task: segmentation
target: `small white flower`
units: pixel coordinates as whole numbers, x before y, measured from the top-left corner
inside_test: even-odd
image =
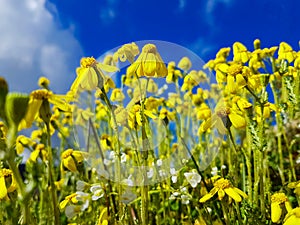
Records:
[[[200,184],[201,178],[201,176],[194,170],[191,172],[184,173],[184,177],[185,176],[187,180],[194,189],[196,187],[199,182]]]
[[[89,184],[81,180],[78,180],[76,183],[76,190],[78,191],[82,191],[89,187]]]
[[[167,174],[165,170],[162,169],[158,171],[161,178],[163,178],[167,176]]]
[[[217,167],[213,167],[211,172],[212,176],[216,176],[218,173],[218,168]]]
[[[110,160],[105,158],[103,162],[106,166],[107,166],[111,165],[112,161]]]
[[[189,204],[189,201],[190,197],[187,195],[183,194],[182,196],[181,194],[181,198],[182,204],[187,204],[185,205]]]
[[[88,193],[85,193],[81,191],[77,191],[76,194],[77,194],[76,197],[77,201],[80,201],[84,203],[81,206],[81,211],[83,211],[87,209],[89,205],[89,199],[90,197]]]
[[[222,165],[221,168],[222,170],[223,168],[223,170],[227,168],[226,165]]]
[[[152,167],[148,170],[147,175],[147,177],[150,178],[152,178],[154,174],[154,169]]]
[[[121,163],[125,163],[127,159],[126,156],[126,154],[124,153],[122,153],[121,158]]]
[[[98,200],[98,199],[103,197],[104,196],[104,192],[103,188],[99,185],[92,185],[90,189],[91,192],[93,193],[92,198],[93,201]]]
[[[161,160],[163,159],[158,159],[156,163],[158,167],[159,166],[162,166],[163,161]]]
[[[132,175],[128,175],[130,176],[128,178],[123,180],[122,182],[124,185],[133,186],[134,186],[134,181],[133,183]]]
[[[126,190],[121,196],[121,201],[125,204],[129,204],[131,202],[135,199],[136,199],[137,195],[135,194],[130,190]]]
[[[171,179],[173,183],[177,183],[177,173],[175,169],[176,168],[170,168],[170,174],[172,175],[171,178]]]
[[[65,213],[68,219],[72,219],[75,216],[82,211],[81,208],[81,206],[79,205],[75,205],[69,204],[71,205],[66,206],[65,211]]]

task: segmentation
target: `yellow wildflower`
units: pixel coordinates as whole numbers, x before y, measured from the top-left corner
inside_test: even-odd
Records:
[[[102,145],[103,150],[108,150],[113,148],[113,146],[112,137],[106,134],[103,134],[100,139],[101,147]]]
[[[273,223],[278,223],[281,217],[282,213],[282,209],[283,203],[288,212],[290,212],[292,209],[291,205],[288,200],[288,199],[284,193],[276,193],[271,196],[271,219]]]
[[[40,144],[36,145],[35,149],[30,155],[28,163],[29,162],[36,162],[38,157],[41,157],[44,162],[48,159],[47,158],[48,154],[44,144]]]
[[[211,110],[207,105],[207,104],[203,102],[198,108],[197,106],[197,119],[207,120],[211,115]]]
[[[247,196],[244,192],[237,188],[233,186],[232,185],[229,180],[223,178],[219,178],[221,179],[216,180],[213,185],[214,185],[213,189],[208,193],[202,197],[199,201],[201,203],[203,203],[210,199],[217,193],[218,193],[218,199],[221,200],[225,197],[225,193],[226,194],[237,202],[241,202],[242,201],[242,197],[247,198]]]
[[[288,61],[289,63],[293,62],[296,56],[296,54],[293,50],[291,46],[285,42],[281,42],[279,46],[278,55],[278,60],[284,59]]]
[[[48,78],[44,77],[40,77],[38,81],[38,85],[43,88],[48,89],[49,87],[50,82]]]
[[[300,207],[297,207],[293,209],[285,216],[283,225],[296,225],[300,224]]]
[[[175,119],[176,113],[177,112],[173,111],[172,112],[167,110],[166,108],[162,108],[160,111],[159,118],[163,120],[167,123],[170,121],[174,121]]]
[[[21,121],[19,125],[19,130],[31,127],[32,123],[39,114],[41,117],[41,112],[43,112],[43,108],[42,104],[46,101],[55,105],[60,109],[64,111],[71,111],[71,106],[66,102],[71,100],[68,96],[60,95],[53,94],[52,92],[44,89],[40,90],[36,90],[32,92],[31,92],[30,96],[27,110],[25,116]],[[49,118],[50,120],[50,116],[48,114]],[[45,113],[49,113],[51,112],[47,112]]]
[[[237,62],[246,63],[250,58],[250,54],[247,50],[247,49],[243,44],[239,42],[235,42],[233,45],[233,56],[234,54],[233,60]]]
[[[179,62],[178,64],[178,68],[182,69],[184,71],[188,71],[192,66],[192,64],[189,58],[187,57],[183,57]]]
[[[147,44],[143,47],[142,52],[134,63],[128,67],[128,72],[134,74],[136,74],[138,78],[144,76],[149,77],[166,77],[168,73],[166,66],[160,55],[157,50],[156,46],[153,44]]]
[[[294,191],[294,193],[299,196],[300,196],[300,181],[295,181],[297,182],[292,182],[288,184],[288,188],[296,189]]]
[[[60,202],[59,207],[62,210],[66,207],[68,203],[70,203],[77,204],[78,202],[77,198],[75,197],[77,197],[77,193],[73,193],[71,194],[67,196],[66,196],[64,200]]]
[[[184,77],[183,86],[182,84],[181,91],[188,91],[193,89],[193,87],[194,87],[200,83],[200,81],[198,73],[196,70],[193,70],[189,72],[189,74]]]
[[[121,89],[117,88],[115,88],[114,90],[113,88],[110,98],[111,101],[116,101],[121,102],[125,99],[125,95],[123,93]]]
[[[167,68],[168,73],[166,78],[166,82],[168,83],[177,82],[178,78],[178,77],[182,77],[182,74],[180,70],[176,68],[176,65],[174,61],[172,61],[168,63]]]
[[[132,43],[123,45],[123,46],[118,49],[113,55],[113,59],[116,63],[117,62],[119,58],[121,62],[125,62],[127,60],[132,64],[134,61],[134,57],[139,54],[139,49],[137,45],[133,42]]]
[[[81,164],[82,164],[84,159],[83,155],[84,153],[80,151],[78,151],[71,149],[66,149],[62,154],[62,160],[61,167],[64,167],[73,172],[75,172],[77,171],[77,167]]]
[[[12,192],[16,190],[17,186],[15,179],[11,170],[3,168],[4,169],[0,169],[0,200],[7,197],[7,194]]]
[[[97,87],[100,88],[104,87],[105,81],[106,83],[107,78],[104,74],[103,71],[108,72],[115,72],[119,70],[117,67],[104,64],[97,62],[95,58],[91,57],[86,57],[88,58],[82,58],[80,62],[81,66],[76,69],[77,76],[72,85],[70,89],[72,91],[75,96],[79,92],[85,90],[95,90]]]
[[[26,147],[32,146],[34,142],[29,138],[23,135],[19,135],[16,139],[16,150],[17,154],[22,154],[24,150],[25,146]]]
[[[156,114],[155,116],[152,111],[144,109],[143,111],[144,115],[144,118],[142,118],[141,107],[139,104],[135,104],[130,110],[128,114],[128,124],[130,128],[134,129],[138,129],[140,125],[141,127],[142,125],[142,120],[146,121],[146,116],[152,118],[152,119],[156,118]]]

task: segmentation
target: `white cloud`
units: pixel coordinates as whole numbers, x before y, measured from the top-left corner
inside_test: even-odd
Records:
[[[43,75],[50,79],[52,89],[56,92],[61,92],[67,90],[75,76],[75,67],[79,64],[79,60],[82,53],[80,45],[73,35],[72,28],[64,29],[60,29],[55,23],[52,15],[45,7],[45,0],[0,0],[0,70],[0,75],[6,78],[12,91],[24,91],[29,92],[37,87],[38,78]]]
[[[215,26],[215,15],[213,14],[215,9],[217,6],[217,5],[221,3],[227,7],[229,7],[233,4],[234,0],[207,0],[205,5],[205,9],[206,17],[205,16],[207,23],[211,26]]]

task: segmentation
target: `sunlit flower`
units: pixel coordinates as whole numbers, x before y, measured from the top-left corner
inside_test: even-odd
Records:
[[[69,97],[64,95],[57,95],[52,93],[52,92],[45,89],[41,89],[43,90],[36,90],[32,92],[31,92],[27,110],[25,117],[22,119],[19,125],[19,130],[31,127],[32,124],[35,118],[39,115],[40,116],[44,116],[41,114],[45,113],[49,113],[51,112],[47,112],[47,109],[42,108],[44,107],[43,102],[47,101],[52,104],[57,106],[60,109],[64,111],[71,111],[71,107],[70,106],[67,102],[73,100]],[[50,121],[50,117],[51,115],[52,114],[48,115]]]
[[[106,134],[103,134],[100,139],[101,146],[103,149],[104,150],[108,150],[113,148],[113,144],[112,137]]]
[[[296,225],[300,224],[300,207],[297,207],[293,209],[285,216],[283,225]]]
[[[197,71],[195,70],[193,70],[189,72],[189,74],[184,77],[183,86],[182,84],[181,91],[187,91],[192,90],[195,86],[199,84],[201,80],[199,75]]]
[[[217,193],[218,193],[218,199],[221,200],[225,197],[225,193],[226,194],[237,202],[241,202],[242,201],[242,197],[247,198],[247,196],[244,192],[237,188],[233,186],[232,185],[229,180],[223,178],[219,178],[221,179],[216,180],[213,185],[214,185],[213,189],[208,193],[202,197],[199,201],[201,202],[199,203],[203,203],[210,199]]]
[[[72,85],[70,89],[75,95],[79,92],[84,90],[88,90],[89,91],[94,90],[98,87],[103,88],[105,83],[107,79],[104,74],[103,71],[108,72],[115,72],[119,70],[117,67],[104,64],[97,62],[95,58],[91,57],[81,58],[80,64],[81,66],[76,69],[77,76]]]
[[[168,73],[166,78],[166,82],[169,83],[176,82],[178,79],[178,77],[182,77],[182,73],[181,72],[176,66],[175,62],[173,61],[172,61],[168,63],[167,68]]]
[[[19,135],[16,139],[16,150],[17,154],[22,154],[24,150],[24,148],[27,148],[33,145],[34,143],[31,139],[23,135]]]
[[[103,188],[99,185],[92,185],[90,189],[90,191],[91,191],[93,195],[92,196],[92,200],[95,201],[104,196],[104,192]]]
[[[135,104],[130,110],[128,114],[128,123],[129,127],[133,129],[137,129],[140,126],[142,126],[142,120],[146,120],[146,116],[153,119],[158,117],[152,113],[154,112],[145,109],[143,110],[144,118],[142,118],[141,107],[139,104]]]
[[[288,184],[288,188],[295,189],[294,192],[296,195],[300,196],[300,181],[295,181],[297,182],[292,182]]]
[[[188,57],[185,57],[181,58],[181,59],[178,64],[178,68],[182,69],[183,71],[187,71],[191,68],[192,64],[189,58]]]
[[[237,62],[245,63],[249,60],[250,56],[250,54],[247,49],[243,44],[239,42],[235,42],[233,45],[233,56],[234,54],[233,60]]]
[[[32,151],[29,157],[30,162],[36,162],[38,157],[41,157],[44,162],[48,159],[47,158],[48,154],[44,144],[37,144],[34,150],[35,151]]]
[[[166,77],[168,73],[166,66],[160,55],[157,51],[156,45],[152,44],[146,44],[143,48],[141,53],[137,59],[132,65],[128,67],[128,70],[130,74],[136,74],[138,78],[139,77],[144,77],[142,76],[151,77]]]
[[[291,46],[285,42],[281,42],[279,46],[278,55],[278,60],[283,59],[287,60],[290,63],[295,60],[296,54],[293,50]]]
[[[17,186],[17,184],[15,180],[14,176],[11,170],[3,168],[4,169],[0,169],[0,200],[7,197],[7,194],[12,192],[16,190]]]
[[[113,89],[111,94],[110,99],[112,101],[122,102],[125,98],[125,96],[122,91],[122,90],[118,88],[114,88],[116,89]]]
[[[187,180],[193,188],[197,187],[198,183],[200,183],[201,179],[201,176],[194,170],[190,171],[192,172],[188,172],[184,173],[184,177],[185,176]]]
[[[44,77],[40,77],[38,81],[38,85],[43,88],[48,89],[49,87],[50,82],[48,78]]]
[[[172,112],[168,110],[164,107],[162,108],[161,109],[159,113],[159,117],[160,119],[165,121],[167,124],[169,121],[173,121],[175,120],[176,112],[177,111],[172,111]]]
[[[273,223],[278,223],[280,219],[281,218],[283,205],[284,205],[287,211],[290,212],[292,209],[291,205],[288,200],[288,199],[284,193],[276,193],[271,196],[271,218]]]
[[[134,61],[134,57],[139,54],[139,49],[137,45],[133,42],[132,43],[126,44],[119,48],[113,55],[113,59],[116,63],[117,62],[119,58],[121,62],[125,62],[127,60],[132,64]]]
[[[62,161],[61,166],[64,167],[73,172],[76,172],[79,165],[83,163],[84,158],[83,156],[83,152],[74,150],[72,149],[68,149],[63,152],[61,158],[62,156]]]
[[[82,212],[82,208],[81,205],[75,205],[69,204],[71,205],[66,206],[65,211],[65,213],[68,219],[71,219],[81,212]]]
[[[207,120],[211,115],[211,110],[206,103],[202,102],[200,106],[196,108],[197,114],[197,119]]]

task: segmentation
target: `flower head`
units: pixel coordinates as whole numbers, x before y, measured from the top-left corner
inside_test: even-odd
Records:
[[[193,170],[192,172],[188,172],[184,173],[184,177],[185,176],[187,180],[193,188],[195,188],[201,180],[201,177],[197,172]]]
[[[282,210],[283,204],[288,212],[292,210],[292,208],[285,194],[283,193],[276,193],[271,196],[271,219],[273,223],[278,223],[281,217],[282,213]]]
[[[61,158],[62,156],[62,165],[60,166],[64,167],[73,172],[77,172],[77,169],[80,164],[82,164],[84,158],[83,156],[83,152],[74,150],[72,149],[67,149],[67,150],[63,152]]]
[[[205,195],[199,200],[201,204],[205,202],[211,198],[217,193],[218,193],[218,199],[221,200],[225,197],[225,193],[226,194],[237,202],[241,202],[242,201],[242,197],[247,198],[247,196],[244,192],[237,188],[233,186],[232,185],[229,180],[222,178],[220,178],[213,183],[214,187],[209,193]]]
[[[125,62],[127,60],[132,64],[134,61],[134,57],[139,54],[139,49],[137,45],[133,42],[132,43],[123,45],[123,46],[116,51],[113,56],[113,60],[116,62],[117,62],[119,58],[121,62]]]
[[[166,77],[168,73],[166,66],[160,55],[157,50],[156,46],[153,44],[147,44],[143,47],[142,52],[134,63],[129,67],[128,68],[128,72],[131,74],[136,74],[138,78],[144,76],[149,77]]]
[[[16,190],[17,186],[15,179],[11,170],[9,169],[7,169],[3,168],[5,169],[0,169],[0,200],[7,197],[7,194]]]
[[[293,209],[285,216],[283,225],[293,225],[300,224],[300,207],[297,207]]]

